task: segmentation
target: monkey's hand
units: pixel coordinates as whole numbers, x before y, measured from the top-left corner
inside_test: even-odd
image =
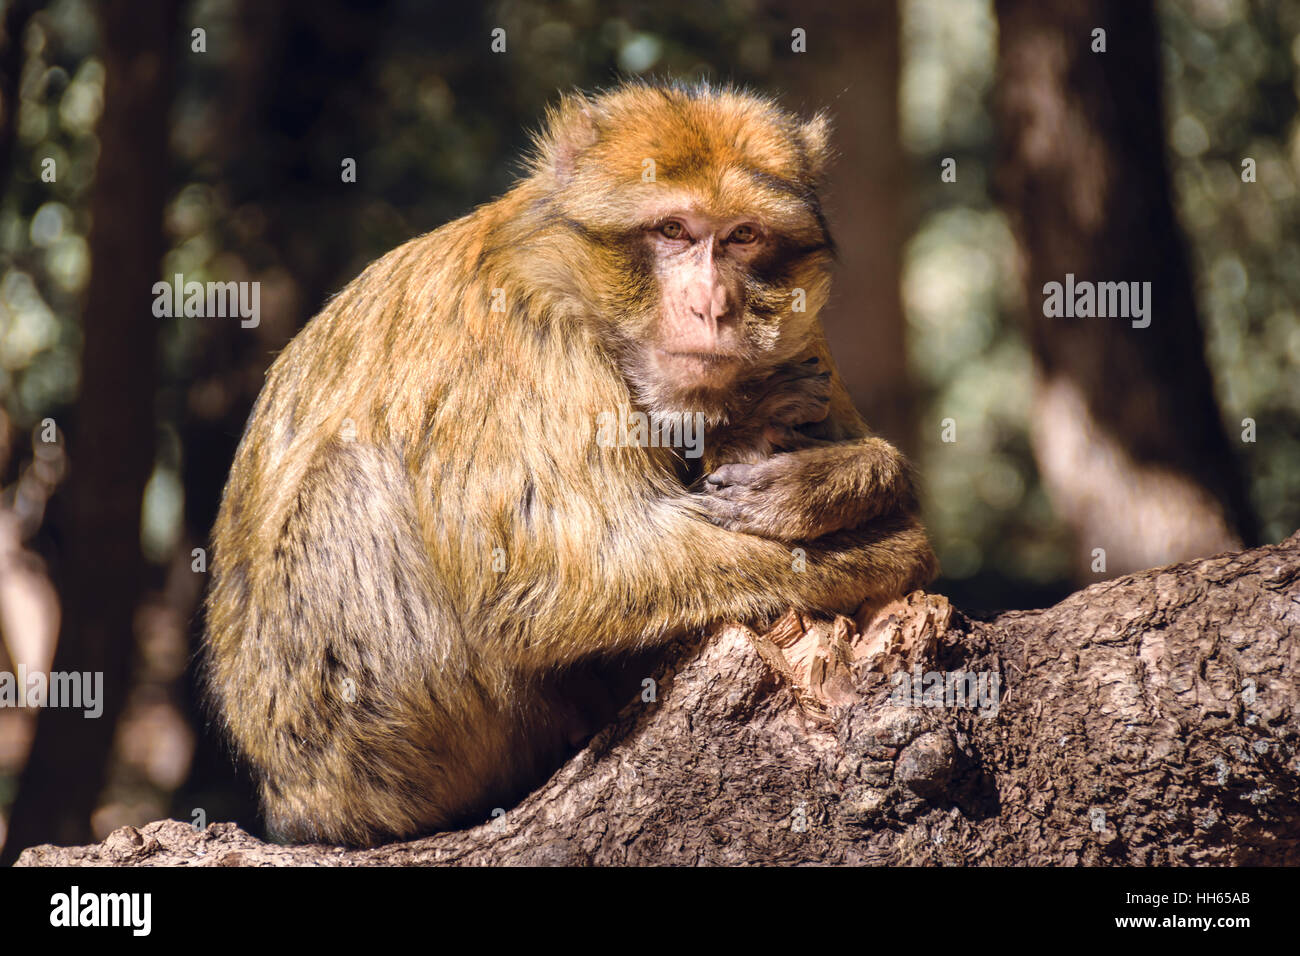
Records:
[[[726,464],[706,475],[699,490],[705,512],[712,522],[730,530],[785,541],[808,541],[836,531],[860,527],[875,517],[896,512],[913,513],[917,505],[906,463],[897,450],[881,438],[868,438],[850,442],[823,443],[796,451],[780,453],[760,462]]]
[[[831,374],[817,356],[805,360],[777,367],[767,378],[759,380],[753,387],[749,404],[733,423],[723,427],[718,434],[709,436],[706,442],[707,455],[706,468],[711,469],[725,463],[755,463],[766,459],[774,453],[804,448],[816,442],[797,429],[825,420],[828,415],[832,390]]]
[[[832,390],[831,373],[816,355],[801,362],[780,367],[763,384],[763,391],[751,413],[751,419],[763,429],[763,436],[774,450],[786,451],[805,446],[810,440],[796,432],[799,427],[823,421],[829,413]]]

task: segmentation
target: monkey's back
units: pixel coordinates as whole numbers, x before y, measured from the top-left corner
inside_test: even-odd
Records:
[[[272,366],[241,443],[214,530],[212,585],[207,604],[206,678],[212,704],[235,744],[254,766],[271,828],[290,838],[362,843],[446,824],[509,794],[548,756],[535,737],[563,737],[562,721],[522,695],[516,659],[520,628],[545,617],[565,551],[586,546],[582,527],[549,520],[542,500],[588,477],[559,451],[588,415],[578,386],[558,401],[535,383],[566,378],[553,363],[581,361],[548,335],[491,326],[492,287],[487,278],[452,281],[482,255],[483,223],[470,216],[398,248],[369,267],[293,340]],[[538,428],[558,437],[552,451],[533,450]],[[526,537],[533,567],[520,567],[516,558]]]

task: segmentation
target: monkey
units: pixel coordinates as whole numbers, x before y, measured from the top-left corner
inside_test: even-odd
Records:
[[[586,702],[563,685],[586,666],[631,659],[719,621],[770,621],[789,608],[850,614],[865,601],[899,596],[934,580],[938,566],[921,523],[908,465],[894,446],[870,433],[835,369],[820,321],[835,251],[819,198],[831,149],[828,117],[800,118],[767,97],[731,85],[630,82],[596,94],[566,93],[548,111],[518,182],[501,197],[376,259],[292,339],[271,365],[232,464],[215,526],[204,644],[204,684],[218,724],[255,773],[268,831],[286,841],[366,846],[481,821],[495,808],[507,808],[559,767]],[[637,442],[603,446],[593,438],[598,414],[635,408],[657,419],[694,415],[706,425],[702,455]]]

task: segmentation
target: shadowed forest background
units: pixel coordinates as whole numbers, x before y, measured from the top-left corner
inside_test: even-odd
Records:
[[[103,671],[104,715],[0,707],[0,835],[6,859],[33,842],[77,843],[164,816],[255,827],[249,788],[204,720],[193,683],[208,536],[235,448],[269,363],[296,331],[373,258],[505,191],[545,108],[561,89],[604,87],[625,76],[705,78],[769,91],[795,111],[832,113],[838,157],[824,197],[840,259],[826,320],[836,360],[869,423],[913,457],[943,576],[932,588],[970,611],[1043,606],[1103,577],[1284,537],[1300,526],[1300,122],[1300,1],[902,0],[895,2],[502,2],[167,0],[0,2],[0,671]],[[1152,326],[1134,330],[1125,319],[1045,319],[1040,289],[1068,273],[1088,280],[1153,282]],[[178,273],[188,281],[259,281],[261,321],[153,317],[153,283]],[[490,49],[495,28],[505,29],[505,52]],[[346,158],[356,160],[356,182],[340,176]]]

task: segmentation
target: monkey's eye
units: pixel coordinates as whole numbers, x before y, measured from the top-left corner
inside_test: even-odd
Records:
[[[732,243],[743,244],[748,244],[754,242],[757,238],[757,230],[752,225],[740,225],[729,235],[727,241]]]
[[[672,240],[685,238],[685,229],[682,223],[677,220],[668,220],[659,227],[660,233],[666,238]]]

